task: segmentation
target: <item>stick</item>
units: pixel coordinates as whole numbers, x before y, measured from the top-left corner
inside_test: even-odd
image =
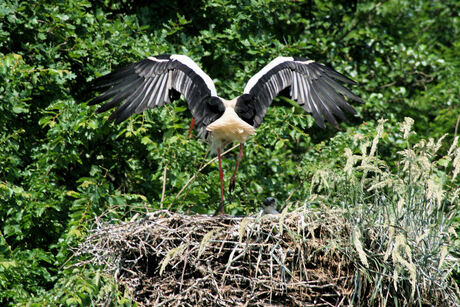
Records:
[[[161,197],[160,204],[161,209],[163,209],[163,203],[165,195],[166,183],[167,168],[168,164],[167,163],[164,167],[163,178],[163,182],[162,193]]]
[[[459,114],[455,127],[454,136],[454,140],[457,135],[458,129],[460,122],[460,116]]]
[[[187,182],[182,188],[171,203],[168,207],[167,210],[171,210],[170,209],[174,203],[188,186],[197,176],[200,172],[210,164],[216,160],[217,160],[218,157],[215,157],[209,161],[201,167],[198,170]],[[240,145],[238,144],[225,151],[222,155],[222,156],[226,155],[226,154],[234,149]]]

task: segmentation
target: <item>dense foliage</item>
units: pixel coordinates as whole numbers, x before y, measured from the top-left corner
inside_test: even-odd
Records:
[[[397,172],[397,152],[406,148],[406,142],[397,124],[407,116],[415,120],[413,139],[438,138],[447,133],[444,144],[446,152],[459,130],[459,79],[458,3],[454,1],[355,1],[269,0],[136,2],[131,0],[109,1],[31,1],[5,0],[0,6],[0,220],[0,304],[24,303],[29,301],[67,304],[91,301],[96,295],[128,303],[115,284],[92,268],[82,270],[72,267],[72,249],[86,236],[96,217],[103,215],[106,220],[131,218],[136,212],[166,208],[181,212],[213,213],[219,201],[217,168],[215,162],[201,171],[185,190],[180,191],[206,160],[207,146],[200,141],[186,137],[190,116],[183,101],[133,117],[118,126],[105,122],[109,114],[94,115],[94,109],[85,104],[94,94],[87,91],[91,80],[112,70],[150,55],[165,53],[187,54],[199,63],[214,80],[220,96],[231,98],[239,94],[250,76],[278,55],[302,55],[331,66],[360,82],[353,90],[365,100],[364,104],[356,106],[358,117],[349,116],[350,123],[343,123],[339,132],[331,127],[323,130],[314,125],[312,118],[288,99],[278,98],[268,113],[256,137],[248,141],[233,195],[227,195],[227,211],[232,214],[253,213],[266,196],[274,196],[278,199],[303,202],[312,192],[311,182],[317,170],[344,168],[344,148],[360,151],[355,135],[374,136],[378,118],[387,118],[387,131],[380,141],[379,157]],[[235,152],[222,161],[227,181],[235,162]],[[439,178],[449,178],[453,167],[447,160],[446,168],[439,173]],[[458,189],[459,176],[450,181],[446,179],[448,191]]]

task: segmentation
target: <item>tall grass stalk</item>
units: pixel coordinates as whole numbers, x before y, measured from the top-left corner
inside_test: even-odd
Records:
[[[458,289],[452,277],[452,272],[458,269],[458,247],[456,233],[459,227],[458,220],[459,187],[457,177],[460,167],[460,149],[457,136],[446,153],[440,153],[445,136],[436,141],[432,139],[423,139],[414,144],[411,142],[413,119],[407,118],[399,125],[406,148],[398,152],[397,171],[393,173],[386,162],[378,156],[378,144],[384,134],[385,120],[380,120],[373,140],[369,140],[361,135],[355,136],[355,141],[360,143],[360,152],[355,153],[349,148],[345,149],[346,164],[342,171],[329,171],[321,170],[321,180],[314,180],[315,191],[328,190],[327,202],[332,205],[340,204],[344,209],[351,230],[352,250],[348,251],[360,268],[357,272],[355,291],[355,303],[359,305],[359,299],[370,295],[370,302],[377,305],[421,305],[427,303],[438,305],[447,305],[458,302]]]

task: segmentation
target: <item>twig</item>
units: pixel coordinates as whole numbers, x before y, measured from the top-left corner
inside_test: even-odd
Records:
[[[197,176],[200,172],[210,164],[214,162],[219,157],[215,157],[209,161],[197,170],[197,171],[186,183],[178,193],[174,199],[168,207],[167,210],[171,210],[170,209],[174,203],[180,196],[183,192],[188,186]],[[231,151],[239,146],[239,144],[237,144],[226,151],[222,154],[220,155],[223,156],[224,156]]]
[[[165,195],[166,184],[166,180],[167,170],[168,164],[165,164],[164,168],[163,177],[162,196],[161,194],[160,208],[163,209],[163,203]]]
[[[454,140],[457,135],[458,129],[460,122],[460,114],[457,119],[456,126],[455,124],[454,136]]]
[[[189,258],[190,248],[190,236],[188,236],[187,249],[184,261],[184,263],[181,278],[180,284],[180,288],[179,291],[182,291],[182,287],[184,282],[185,269],[186,271],[187,263]]]
[[[209,152],[208,150],[207,152],[203,158],[200,164],[199,169],[201,169],[204,163],[208,156]],[[181,203],[180,202],[180,207],[182,207],[183,201],[183,199]],[[173,202],[179,197],[177,195]],[[184,197],[185,198],[188,194],[188,192],[187,192]]]

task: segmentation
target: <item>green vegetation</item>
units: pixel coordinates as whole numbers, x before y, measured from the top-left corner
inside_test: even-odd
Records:
[[[94,96],[88,92],[88,82],[112,70],[150,55],[165,53],[187,54],[199,63],[214,80],[220,96],[231,98],[239,94],[250,76],[278,55],[302,55],[331,66],[361,83],[354,90],[366,103],[355,106],[359,113],[337,131],[331,127],[323,130],[314,125],[312,117],[286,99],[278,98],[268,113],[256,136],[248,141],[233,194],[228,196],[227,211],[232,214],[252,214],[267,195],[302,205],[307,199],[310,206],[344,207],[348,210],[350,225],[356,226],[362,236],[382,236],[399,248],[400,254],[386,245],[379,248],[396,269],[385,268],[383,263],[371,263],[372,269],[407,281],[408,293],[418,292],[411,265],[417,264],[416,279],[424,268],[437,264],[440,275],[430,275],[437,285],[440,277],[459,279],[459,269],[452,260],[459,252],[458,234],[460,218],[458,208],[460,153],[458,143],[460,111],[459,50],[458,3],[454,1],[393,0],[380,2],[364,1],[357,4],[348,1],[276,0],[230,1],[176,1],[138,5],[132,0],[108,1],[32,1],[4,0],[0,6],[0,218],[0,305],[10,305],[34,302],[44,304],[87,304],[95,300],[111,300],[120,304],[131,304],[126,293],[95,267],[76,268],[71,265],[79,260],[72,257],[73,250],[86,238],[97,217],[103,216],[105,221],[128,220],[138,213],[165,208],[180,212],[214,213],[219,201],[218,171],[215,162],[201,171],[184,192],[177,196],[186,183],[206,160],[208,147],[199,140],[186,138],[190,115],[181,101],[134,117],[117,126],[106,122],[109,113],[97,115],[84,103]],[[223,162],[226,183],[237,159],[234,151]],[[379,234],[366,232],[373,225],[381,225]],[[406,246],[418,250],[409,255]],[[373,247],[364,244],[364,251]]]

